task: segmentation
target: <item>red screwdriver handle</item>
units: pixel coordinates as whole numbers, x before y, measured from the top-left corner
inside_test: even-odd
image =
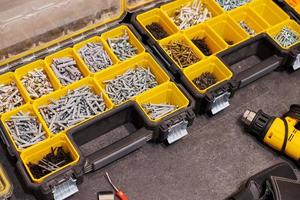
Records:
[[[120,191],[118,191],[117,193],[116,191],[116,196],[121,200],[128,200],[128,198],[124,192]]]

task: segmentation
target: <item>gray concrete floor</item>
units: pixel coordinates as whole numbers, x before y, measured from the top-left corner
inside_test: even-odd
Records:
[[[148,144],[131,154],[92,174],[86,175],[84,183],[79,187],[80,191],[69,200],[95,200],[97,191],[112,190],[104,177],[104,172],[108,171],[116,185],[120,186],[128,195],[129,199],[136,200],[221,200],[237,190],[241,183],[249,177],[262,170],[287,159],[280,157],[271,150],[258,143],[255,138],[244,132],[238,121],[244,110],[248,108],[255,110],[262,109],[269,114],[280,116],[288,110],[290,104],[300,103],[300,71],[292,74],[284,72],[275,72],[237,92],[236,96],[232,99],[230,108],[214,117],[198,116],[193,126],[189,128],[189,135],[177,143],[168,147],[162,145]],[[20,182],[14,180],[16,190],[15,199],[34,199],[29,195],[24,194]],[[9,168],[9,174],[14,177],[13,168]],[[7,162],[5,157],[1,157],[2,162]]]

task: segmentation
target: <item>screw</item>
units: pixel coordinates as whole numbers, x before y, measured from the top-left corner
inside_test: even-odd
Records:
[[[196,38],[192,39],[192,42],[202,51],[204,55],[208,56],[212,55],[212,53],[209,47],[206,42],[206,38],[205,37],[201,39],[200,38]]]
[[[160,40],[169,36],[169,34],[165,31],[161,25],[155,22],[154,22],[150,24],[146,26],[146,27],[156,39]]]
[[[239,23],[242,28],[251,36],[257,35],[256,34],[255,30],[254,30],[249,26],[248,25],[245,21],[240,21]]]
[[[217,78],[216,77],[213,73],[209,72],[205,72],[203,73],[198,77],[193,80],[193,81],[197,86],[200,90],[203,90],[209,87],[217,82]]]
[[[177,109],[178,107],[177,105],[173,105],[165,103],[159,104],[153,104],[149,103],[147,104],[143,104],[142,106],[146,111],[146,112],[150,117],[150,118],[154,120],[159,119],[168,114],[169,113],[170,113]]]
[[[15,82],[12,82],[8,84],[0,84],[0,114],[5,113],[11,110],[24,104],[24,100],[20,92],[17,87]]]
[[[253,0],[215,0],[225,11],[229,11],[236,8],[241,6],[252,1]]]
[[[284,26],[274,37],[275,40],[282,46],[286,48],[294,44],[299,41],[299,34],[295,31],[286,26]]]

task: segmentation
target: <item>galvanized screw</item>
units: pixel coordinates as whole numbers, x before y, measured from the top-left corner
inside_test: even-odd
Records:
[[[239,23],[242,28],[251,36],[257,35],[256,34],[255,30],[250,27],[245,21],[240,21]]]
[[[277,35],[274,36],[274,39],[281,45],[286,48],[294,44],[299,41],[299,34],[295,31],[286,26],[279,31]]]
[[[151,117],[151,119],[155,120],[161,118],[169,113],[170,113],[178,108],[178,106],[177,105],[173,105],[165,103],[159,104],[153,104],[149,103],[147,104],[143,104],[142,107],[146,110],[147,114]]]
[[[215,0],[225,11],[229,11],[236,8],[241,6],[252,1],[253,0]]]
[[[0,84],[0,114],[5,113],[11,110],[24,104],[24,100],[20,92],[17,87],[15,82],[13,82],[9,84]]]

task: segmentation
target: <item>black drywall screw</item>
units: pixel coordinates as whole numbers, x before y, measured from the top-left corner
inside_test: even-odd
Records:
[[[212,53],[206,42],[206,38],[201,38],[203,39],[197,38],[193,39],[192,38],[192,42],[202,51],[204,55],[208,56],[212,55]]]
[[[157,40],[160,40],[164,38],[169,36],[169,34],[165,31],[161,25],[155,22],[153,22],[153,23],[146,26],[146,27]]]

